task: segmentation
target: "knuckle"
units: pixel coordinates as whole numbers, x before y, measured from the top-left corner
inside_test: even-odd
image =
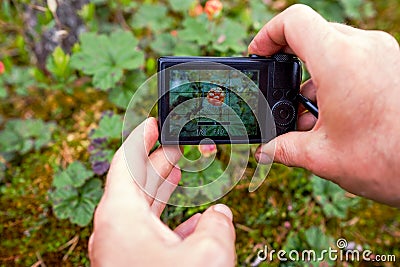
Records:
[[[310,7],[306,5],[300,4],[294,4],[283,11],[284,16],[286,16],[285,20],[294,25],[297,25],[299,22],[299,20],[304,22],[313,23],[317,21],[318,21],[319,17],[318,13],[313,9]]]
[[[275,153],[275,158],[281,163],[288,166],[294,166],[294,163],[292,162],[293,156],[293,146],[284,138],[283,138],[279,141],[279,145],[276,146]]]
[[[293,15],[299,16],[299,14],[306,14],[315,13],[315,11],[310,7],[306,5],[300,4],[294,4],[287,8],[285,12],[286,12]]]
[[[372,38],[378,42],[380,42],[378,43],[386,48],[397,48],[398,50],[399,44],[395,38],[395,37],[388,33],[384,31],[372,31],[371,34],[371,38]]]

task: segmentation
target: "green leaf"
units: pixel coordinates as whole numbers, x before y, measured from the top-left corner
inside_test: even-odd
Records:
[[[121,69],[129,69],[129,70],[137,68],[143,65],[144,60],[144,56],[143,52],[140,52],[134,49],[138,45],[138,41],[130,32],[124,31],[117,31],[112,33],[108,39],[109,43],[109,52],[113,61],[114,61],[116,66]]]
[[[151,48],[156,52],[161,55],[170,55],[174,49],[175,46],[177,42],[176,37],[174,37],[169,33],[164,33],[157,35],[154,41],[150,45]]]
[[[170,27],[173,21],[171,17],[167,16],[167,8],[164,6],[159,4],[155,4],[143,3],[139,8],[132,18],[131,25],[134,28],[147,28],[155,32],[159,32]]]
[[[55,123],[46,123],[39,119],[22,120],[20,119],[10,119],[6,124],[3,131],[0,132],[0,148],[1,154],[8,154],[8,160],[11,160],[13,158],[12,154],[17,154],[23,155],[32,150],[32,149],[39,150],[45,146],[51,141],[52,133],[55,128]]]
[[[133,95],[133,91],[130,90],[124,87],[119,86],[111,89],[108,95],[110,101],[116,105],[118,107],[124,109],[128,106],[129,102]]]
[[[361,6],[363,15],[367,18],[371,18],[375,16],[377,12],[375,9],[374,5],[370,2],[368,2]]]
[[[308,245],[308,248],[313,250],[314,252],[315,250],[316,260],[320,254],[321,255],[322,255],[322,251],[328,249],[333,242],[333,238],[327,235],[318,227],[313,226],[307,229],[304,233],[305,239]],[[315,260],[316,261],[311,260],[310,262],[313,266],[317,267],[320,266],[321,261]],[[332,266],[333,262],[330,258],[325,256],[324,261],[329,263],[328,266]]]
[[[329,247],[329,244],[330,240],[322,231],[319,227],[311,227],[305,231],[305,237],[308,244],[311,248],[315,250],[320,251]]]
[[[305,230],[300,230],[300,232],[291,232],[288,237],[283,249],[288,253],[291,251],[298,251],[300,256],[299,261],[294,265],[283,265],[286,266],[321,266],[321,261],[312,261],[312,259],[304,261],[302,259],[302,252],[306,250],[309,251],[311,250],[315,252],[316,259],[322,255],[322,251],[328,249],[333,242],[333,238],[327,235],[318,227],[311,227]],[[323,262],[327,263],[327,266],[331,266],[333,263],[325,253],[325,257]],[[313,257],[312,251],[310,254],[303,254]]]
[[[92,138],[104,138],[117,139],[121,138],[121,137],[123,122],[121,115],[113,114],[110,116],[107,115],[102,117],[100,121],[99,126],[94,132],[92,136]]]
[[[24,141],[22,137],[18,135],[14,129],[10,128],[9,123],[8,123],[3,131],[0,132],[0,149],[1,153],[14,152],[15,152],[21,149]]]
[[[115,86],[118,81],[122,78],[123,74],[123,73],[122,69],[110,67],[108,68],[99,68],[98,72],[94,75],[93,80],[93,85],[98,88],[104,90],[109,89]]]
[[[255,0],[251,0],[250,3],[251,17],[252,23],[257,30],[261,29],[261,27],[269,21],[274,15],[267,7],[267,3],[266,5],[263,1]]]
[[[14,66],[16,67],[11,68],[11,73],[4,73],[2,78],[4,86],[7,85],[14,89],[17,94],[22,96],[26,96],[29,94],[28,89],[33,86],[35,85],[35,80],[32,74],[33,69],[22,67],[18,67]]]
[[[344,218],[346,217],[348,209],[357,203],[359,201],[356,199],[351,199],[346,197],[345,194],[346,192],[337,185],[331,182],[324,179],[318,177],[314,175],[311,178],[313,189],[313,195],[316,200],[320,205],[325,215],[329,218],[333,217]]]
[[[48,57],[46,67],[56,78],[64,79],[64,80],[68,78],[71,74],[71,71],[69,65],[70,60],[70,56],[69,55],[64,53],[64,52],[60,46],[57,46],[50,57]]]
[[[362,5],[364,4],[363,1],[364,0],[340,0],[341,5],[344,7],[345,15],[350,18],[358,20],[361,20],[362,18],[360,10]]]
[[[18,133],[23,138],[27,140],[27,142],[33,142],[33,145],[36,151],[47,145],[51,140],[51,135],[55,128],[55,124],[50,122],[48,123],[43,122],[41,119],[32,119],[30,120],[15,120],[14,128]]]
[[[83,199],[88,199],[92,201],[93,203],[97,204],[99,201],[103,193],[102,189],[102,182],[101,180],[97,178],[93,178],[86,182],[84,186],[79,190]]]
[[[199,55],[200,53],[200,47],[193,42],[185,41],[179,39],[179,37],[177,43],[175,46],[173,53],[175,56],[188,56]]]
[[[77,189],[70,187],[66,188],[56,188],[55,191],[49,193],[50,199],[52,203],[55,216],[60,219],[66,219],[68,218],[73,214],[76,207],[78,203],[78,193]]]
[[[211,27],[210,23],[205,16],[200,16],[195,18],[189,17],[187,17],[183,22],[183,30],[178,31],[178,35],[182,40],[187,41],[193,41],[200,45],[206,45],[211,42],[214,38],[210,32],[210,27]]]
[[[124,70],[130,70],[138,68],[144,64],[144,53],[136,48],[138,41],[130,32],[124,31],[116,31],[109,36],[103,35],[97,35],[93,33],[88,33],[82,34],[80,38],[81,42],[81,50],[73,55],[71,58],[71,66],[76,69],[80,70],[87,75],[93,75],[93,85],[98,88],[104,90],[114,87],[122,78]]]
[[[301,0],[298,2],[309,6],[316,10],[319,13],[326,19],[330,21],[339,22],[343,22],[345,18],[345,14],[343,8],[339,2],[337,1],[324,1],[318,0],[320,1],[312,0]]]
[[[195,160],[199,159],[201,156],[201,154],[198,148],[198,146],[194,145],[187,145],[185,146],[184,147],[184,152],[183,150],[184,156],[184,158],[190,160],[194,161]]]
[[[83,227],[89,224],[93,216],[94,210],[96,205],[89,200],[87,199],[83,199],[79,201],[74,210],[74,212],[70,217],[70,221],[73,223]]]
[[[95,4],[93,0],[91,2],[91,3],[86,4],[82,6],[81,10],[78,11],[79,16],[86,22],[88,22],[92,21],[95,15]]]
[[[286,252],[290,252],[288,251],[293,250],[300,251],[306,249],[306,247],[304,243],[301,239],[299,234],[295,232],[291,231],[289,235],[283,248]]]
[[[61,188],[57,188],[53,191],[49,193],[50,199],[52,203],[55,216],[60,219],[70,219],[71,222],[83,227],[89,224],[93,216],[94,211],[103,193],[101,180],[94,178],[87,181],[83,186],[76,188],[69,186]]]
[[[74,161],[76,162],[71,163],[65,170],[60,172],[54,177],[53,184],[54,187],[59,188],[70,187],[77,188],[81,186],[85,183],[85,181],[92,177],[94,174],[92,171],[87,169],[81,162],[77,161]]]
[[[246,50],[246,46],[243,39],[247,38],[247,33],[245,28],[239,23],[233,20],[229,19],[225,19],[222,24],[217,27],[216,38],[213,42],[213,47],[218,50],[222,52],[226,52],[230,49],[236,52],[242,52]]]
[[[133,95],[145,80],[146,78],[145,74],[142,71],[136,70],[127,75],[125,80],[123,84],[114,88],[111,89],[108,96],[109,96],[109,100],[117,106],[123,109],[126,109]]]
[[[78,52],[73,54],[71,58],[71,66],[77,69],[82,70],[85,74],[94,75],[101,69],[107,69],[113,65],[112,59],[108,53],[108,38],[104,35],[97,35],[94,33],[85,33],[80,36],[81,46],[81,50]]]
[[[87,225],[91,222],[95,208],[99,201],[103,193],[102,188],[102,183],[100,179],[95,178],[90,180],[79,190],[80,194],[79,200],[75,208],[74,213],[70,217],[71,222],[83,227]]]
[[[170,0],[168,1],[172,9],[173,10],[177,12],[188,12],[191,7],[195,4],[196,4],[196,1],[192,0]]]

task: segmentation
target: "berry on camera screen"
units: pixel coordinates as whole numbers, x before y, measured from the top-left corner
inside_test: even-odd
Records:
[[[256,118],[259,95],[258,84],[259,86],[259,70],[191,70],[171,70],[169,80],[169,131],[172,136],[187,137],[208,136],[226,138],[230,136],[243,137],[259,135],[259,129]]]

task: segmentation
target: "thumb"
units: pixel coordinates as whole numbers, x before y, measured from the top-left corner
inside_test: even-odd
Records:
[[[301,167],[309,169],[310,165],[312,162],[311,158],[313,155],[313,151],[312,146],[317,143],[316,136],[313,131],[303,132],[295,131],[297,132],[290,132],[279,136],[274,139],[268,143],[262,145],[256,150],[255,155],[256,160],[260,163],[265,164],[269,164],[273,161],[289,166]]]
[[[194,262],[200,266],[211,262],[215,264],[211,266],[234,266],[236,257],[235,248],[235,232],[232,220],[233,216],[231,211],[225,204],[218,204],[207,209],[201,216],[193,233],[183,241],[184,249],[188,249],[190,251],[195,251],[195,256],[194,253],[187,254],[188,252],[181,254],[190,256],[190,262]]]

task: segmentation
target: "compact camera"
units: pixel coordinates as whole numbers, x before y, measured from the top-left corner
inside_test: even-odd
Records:
[[[268,142],[276,136],[295,130],[296,126],[298,105],[297,97],[299,93],[301,78],[301,63],[295,56],[287,54],[277,54],[270,57],[264,57],[253,55],[246,57],[163,57],[158,59],[158,84],[159,96],[158,105],[160,136],[159,140],[161,144],[170,145],[177,145],[211,143],[223,144],[260,143]]]

